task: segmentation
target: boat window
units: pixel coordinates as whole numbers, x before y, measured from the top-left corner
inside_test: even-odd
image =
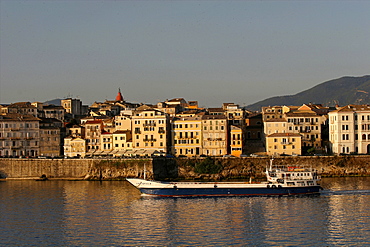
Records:
[[[294,186],[296,184],[293,182],[287,182],[287,186]]]

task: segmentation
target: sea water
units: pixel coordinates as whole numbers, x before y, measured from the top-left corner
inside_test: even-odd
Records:
[[[137,189],[125,181],[71,181],[53,180],[49,181],[11,180],[0,182],[0,246],[212,246],[363,246],[370,245],[370,177],[349,177],[345,178],[324,178],[321,183],[325,190],[320,195],[293,197],[227,197],[195,198],[168,198],[142,197]]]

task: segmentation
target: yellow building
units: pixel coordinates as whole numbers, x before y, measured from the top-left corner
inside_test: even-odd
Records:
[[[233,156],[240,157],[240,156],[243,152],[243,137],[242,128],[235,126],[231,126],[230,129],[230,139],[231,155]]]
[[[65,138],[64,139],[64,156],[69,157],[85,157],[86,153],[86,142],[84,139],[80,138],[67,137]]]
[[[132,117],[132,121],[133,141],[134,149],[138,150],[151,151],[156,151],[166,153],[168,152],[170,138],[169,137],[169,125],[170,123],[169,116],[161,111],[155,110],[147,106],[144,106],[137,108]]]
[[[184,155],[189,157],[201,155],[203,151],[202,148],[202,120],[200,115],[195,117],[177,117],[173,118],[172,123],[172,149],[173,147],[172,153],[178,156]]]
[[[301,106],[297,106],[267,107],[264,108],[264,128],[264,135],[267,136],[276,133],[294,133],[302,135],[302,152],[305,153],[313,147],[319,150],[323,150],[323,129],[327,128],[327,114],[330,108],[311,104],[305,104]]]
[[[301,141],[302,137],[300,134],[294,133],[273,133],[275,134],[268,135],[266,138],[266,151],[268,155],[284,155],[282,154],[291,155],[301,155],[302,152],[301,147]]]
[[[113,150],[114,148],[113,155],[116,156],[128,156],[128,153],[132,152],[133,148],[132,137],[131,131],[126,131],[118,130],[113,133]]]
[[[238,126],[240,127],[244,127],[245,125],[245,114],[246,116],[245,110],[239,107],[239,105],[232,103],[230,103],[225,106],[224,107],[226,112],[225,113],[229,122],[230,125]]]
[[[202,118],[202,130],[203,154],[209,156],[221,156],[227,154],[228,132],[227,123],[227,119],[225,115],[204,115]]]
[[[130,132],[132,127],[131,123],[132,119],[132,114],[130,115],[126,115],[122,113],[118,116],[115,116],[114,121],[115,126],[115,130],[125,131],[126,130],[130,130]]]
[[[272,118],[270,119],[265,121],[264,124],[264,136],[267,136],[276,133],[286,133],[287,131],[287,120],[284,118]]]
[[[65,99],[61,100],[61,104],[62,106],[65,110],[65,112],[71,114],[74,118],[74,116],[78,116],[83,114],[83,109],[82,102],[80,99],[76,99],[68,98],[69,99]]]
[[[327,115],[320,115],[315,111],[311,109],[310,105],[302,105],[298,110],[289,112],[285,114],[287,121],[287,132],[292,133],[300,133],[302,136],[302,144],[305,149],[312,147],[319,148],[323,147],[322,146],[322,126],[326,125],[327,119]]]
[[[100,137],[100,145],[101,155],[106,155],[110,154],[113,150],[113,134],[109,132],[103,132]]]

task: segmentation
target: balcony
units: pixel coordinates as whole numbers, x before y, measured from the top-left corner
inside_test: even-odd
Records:
[[[143,127],[155,127],[156,125],[156,123],[145,123],[144,122]]]
[[[139,130],[135,130],[134,133],[137,134],[141,134],[141,131]]]
[[[157,139],[152,139],[146,138],[142,140],[145,142],[155,142],[156,140]]]
[[[182,140],[185,139],[198,139],[195,137],[177,137],[176,139]]]
[[[207,138],[208,141],[223,141],[223,139],[221,138]]]
[[[158,133],[161,134],[165,134],[165,130],[158,130]]]
[[[19,131],[21,129],[19,128],[12,128],[9,130],[14,131]]]
[[[290,145],[294,143],[291,142],[281,142],[282,145]]]

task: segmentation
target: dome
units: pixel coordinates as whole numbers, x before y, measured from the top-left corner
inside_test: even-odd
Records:
[[[124,100],[120,90],[119,88],[119,91],[117,95],[115,100],[118,101],[123,101]]]

